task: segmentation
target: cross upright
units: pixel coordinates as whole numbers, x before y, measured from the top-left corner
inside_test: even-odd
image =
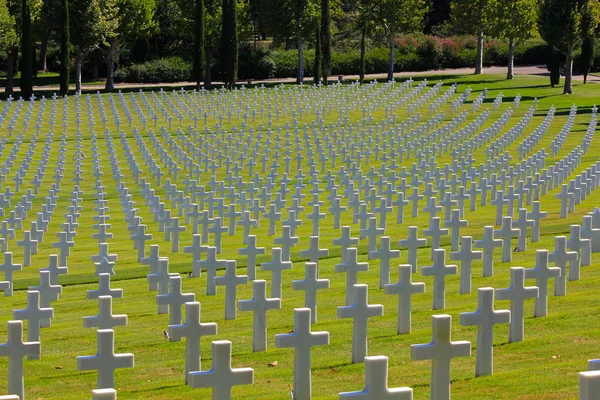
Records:
[[[168,294],[160,294],[156,296],[156,302],[158,306],[168,307],[170,316],[169,324],[174,325],[181,324],[182,317],[181,312],[182,306],[186,303],[195,301],[195,294],[191,293],[182,293],[182,282],[180,274],[169,274],[169,282],[170,290]]]
[[[498,300],[510,300],[510,307],[511,317],[509,335],[509,343],[524,341],[524,303],[526,299],[533,298],[537,298],[539,290],[537,286],[525,287],[525,269],[521,267],[512,267],[510,270],[511,279],[510,288],[496,289],[496,295]]]
[[[422,238],[418,238],[418,226],[410,226],[408,229],[408,238],[399,241],[400,247],[404,247],[408,248],[408,262],[412,267],[412,272],[416,273],[418,268],[417,264],[418,254],[417,255],[418,248],[425,247],[427,244],[427,239]]]
[[[303,250],[300,251],[300,256],[304,258],[308,258],[309,261],[318,264],[320,258],[329,256],[329,249],[319,249],[319,236],[311,236],[309,241],[310,245],[309,244],[309,249]]]
[[[5,297],[12,296],[13,292],[12,284],[13,280],[13,272],[22,270],[22,265],[13,263],[13,252],[4,252],[4,262],[0,266],[0,272],[4,272],[4,281],[7,281],[11,283],[9,288],[5,289],[4,294]]]
[[[461,227],[468,226],[468,220],[462,220],[460,215],[460,211],[456,209],[453,209],[451,219],[445,222],[445,227],[451,229],[451,251],[458,251],[459,247],[460,235],[460,231]]]
[[[365,388],[359,392],[343,392],[339,394],[339,400],[345,400],[413,400],[413,390],[407,387],[397,388],[388,388],[388,357],[382,356],[370,356],[364,358],[365,368]]]
[[[272,279],[271,284],[272,284],[271,295],[274,298],[282,299],[282,272],[285,270],[291,270],[293,265],[291,261],[287,261],[283,259],[282,252],[282,248],[272,248],[272,252],[271,261],[266,263],[261,263],[261,269],[264,271],[271,271],[272,275]]]
[[[424,236],[431,236],[431,258],[433,258],[434,251],[440,248],[441,237],[449,234],[449,230],[445,228],[441,228],[441,217],[436,217],[431,219],[430,224],[430,228],[423,231]]]
[[[417,361],[428,360],[432,360],[431,381],[431,400],[439,400],[450,399],[450,363],[453,358],[471,356],[471,343],[467,341],[451,341],[451,334],[452,316],[443,314],[441,315],[432,315],[432,321],[433,329],[431,342],[427,344],[419,344],[411,346],[411,359]]]
[[[282,236],[274,239],[274,244],[280,245],[282,256],[283,261],[291,261],[291,255],[290,255],[292,247],[299,243],[299,238],[293,235],[291,226],[282,226]]]
[[[311,347],[329,345],[329,332],[311,332],[311,308],[296,308],[294,311],[294,329],[292,333],[286,334],[279,334],[275,336],[276,344],[276,348],[294,348],[294,387],[293,391],[295,399],[310,399],[312,395],[311,372]]]
[[[470,236],[464,236],[461,238],[462,248],[461,252],[450,252],[450,260],[455,261],[461,261],[460,278],[460,294],[466,294],[471,293],[472,262],[476,260],[481,260],[484,254],[480,251],[473,251],[472,248],[473,238]]]
[[[127,315],[112,315],[112,296],[99,296],[98,298],[99,314],[96,316],[84,317],[84,327],[87,328],[110,329],[117,326],[127,326],[128,320]]]
[[[377,316],[383,316],[384,309],[382,305],[377,304],[373,305],[368,304],[368,286],[364,284],[355,284],[352,289],[354,293],[353,298],[353,303],[349,305],[338,307],[337,312],[337,317],[341,319],[348,318],[353,318],[352,349],[352,363],[361,363],[367,355],[367,322],[370,317]]]
[[[570,206],[570,204],[574,204],[575,200],[575,194],[572,192],[570,192],[567,184],[562,184],[560,192],[555,195],[555,199],[556,198],[561,200],[560,214],[560,218],[567,218]]]
[[[536,285],[539,289],[538,296],[535,301],[534,317],[542,317],[547,315],[548,309],[548,280],[553,278],[555,279],[561,275],[561,270],[557,267],[548,267],[549,257],[549,250],[536,250],[536,263],[534,268],[525,270],[525,279],[536,279]]]
[[[351,247],[358,245],[360,239],[356,238],[352,238],[350,233],[351,227],[349,226],[342,226],[342,234],[340,238],[333,239],[333,246],[341,246],[341,261],[343,264],[346,260],[346,250]]]
[[[384,234],[385,230],[384,228],[377,228],[377,220],[374,216],[369,219],[369,224],[367,228],[361,231],[361,238],[368,238],[368,251],[373,252],[377,250],[377,236]]]
[[[327,279],[318,279],[318,267],[317,263],[311,262],[307,262],[305,265],[305,278],[302,280],[296,280],[292,281],[292,290],[301,290],[305,292],[304,301],[304,307],[311,309],[311,323],[317,323],[317,304],[316,297],[318,289],[329,289],[330,285],[330,281]]]
[[[50,319],[54,317],[54,310],[51,308],[40,308],[40,293],[37,291],[27,291],[27,308],[13,311],[13,316],[14,320],[28,321],[27,335],[28,334],[27,340],[30,342],[40,342],[40,325],[42,320],[46,319]],[[38,354],[31,354],[27,356],[29,360],[38,360],[40,355]]]
[[[399,266],[399,281],[395,284],[386,284],[384,288],[385,294],[392,295],[398,295],[398,317],[397,334],[406,334],[411,332],[411,316],[412,304],[411,300],[413,294],[425,292],[425,284],[421,282],[415,283],[412,282],[412,266],[408,264]]]
[[[81,371],[95,370],[98,372],[97,385],[99,389],[115,387],[114,380],[114,374],[116,369],[129,368],[133,368],[134,364],[134,355],[130,353],[114,354],[114,330],[110,329],[101,329],[97,331],[97,353],[93,356],[81,356],[77,357],[77,368]]]
[[[234,386],[245,385],[254,383],[254,371],[250,368],[238,368],[234,369],[231,367],[232,343],[226,340],[212,341],[212,366],[210,370],[204,371],[194,371],[189,373],[189,385],[193,388],[212,388],[212,400],[226,400],[231,399],[231,391]]]
[[[122,289],[110,289],[110,274],[105,273],[98,276],[99,280],[99,290],[88,290],[86,293],[86,298],[92,300],[97,299],[101,296],[106,296],[104,295],[110,296],[114,298],[123,298],[123,293]]]
[[[499,225],[502,223],[502,219],[504,215],[503,211],[504,207],[509,205],[509,200],[504,197],[504,193],[503,190],[497,190],[495,199],[493,199],[491,203],[496,206],[496,218],[495,225]]]
[[[17,242],[17,246],[23,247],[24,251],[24,255],[23,266],[27,267],[31,265],[31,255],[37,253],[38,245],[38,240],[32,240],[30,231],[25,231],[23,240]]]
[[[158,290],[158,284],[155,282],[153,282],[149,279],[150,275],[154,275],[158,273],[159,263],[159,259],[164,259],[167,257],[159,257],[159,245],[155,244],[156,245],[150,245],[150,249],[149,256],[141,259],[139,261],[142,265],[146,265],[150,267],[149,275],[148,273],[147,278],[149,285],[149,290],[154,291]]]
[[[208,229],[208,232],[213,234],[213,240],[215,249],[216,247],[217,254],[222,254],[222,234],[226,232],[229,229],[222,224],[221,217],[214,217],[213,222],[213,226]]]
[[[172,243],[172,252],[174,253],[179,252],[179,241],[180,233],[186,231],[186,225],[180,225],[179,217],[171,218],[171,225],[164,230],[168,229],[171,235]]]
[[[358,272],[364,271],[368,271],[370,265],[366,262],[358,263],[358,252],[357,248],[350,247],[345,252],[345,261],[335,265],[335,272],[342,273],[346,273],[346,305],[349,306],[354,302],[354,293],[353,286],[358,283],[357,278]]]
[[[541,211],[540,206],[540,202],[535,200],[532,204],[532,211],[527,214],[527,218],[533,220],[534,224],[532,228],[531,241],[533,243],[540,241],[541,220],[548,217],[548,213]]]
[[[117,254],[109,254],[109,247],[108,243],[100,243],[99,246],[99,254],[91,256],[91,261],[95,263],[100,261],[104,258],[105,258],[111,262],[115,262],[119,259]]]
[[[226,260],[217,260],[217,249],[213,246],[209,246],[207,250],[207,257],[205,260],[201,260],[198,264],[199,264],[200,269],[206,269],[207,273],[207,286],[206,295],[216,295],[216,285],[214,280],[216,276],[218,268],[226,267]]]
[[[202,253],[206,252],[209,246],[204,246],[201,244],[202,240],[200,234],[193,234],[192,239],[192,245],[184,247],[184,253],[192,254],[192,275],[194,278],[198,278],[201,276],[201,272],[199,263],[201,259]],[[152,246],[151,248],[151,254],[152,252]]]
[[[376,251],[370,251],[368,258],[371,259],[380,259],[380,265],[379,272],[380,270],[379,288],[383,289],[385,285],[389,283],[390,279],[390,261],[395,258],[400,258],[400,250],[390,250],[390,242],[391,240],[389,236],[384,236],[380,238],[380,250]]]
[[[60,267],[67,267],[67,258],[70,254],[70,248],[76,244],[72,241],[68,240],[66,232],[59,232],[60,237],[58,242],[52,243],[52,247],[60,249],[59,253]]]
[[[39,273],[40,278],[40,282],[38,286],[29,287],[29,290],[35,290],[39,291],[41,300],[40,303],[43,308],[50,308],[51,301],[58,301],[59,296],[62,292],[62,286],[58,285],[52,285],[50,281],[50,274],[48,271],[44,271],[40,270]],[[50,318],[46,318],[41,320],[41,327],[49,327],[51,323]]]
[[[441,309],[445,309],[445,279],[447,275],[457,274],[457,265],[446,265],[446,249],[436,249],[433,256],[434,264],[431,266],[423,267],[421,271],[422,276],[433,276],[434,280],[433,297],[433,310]]]
[[[237,275],[236,270],[236,260],[227,260],[225,270],[226,272],[224,276],[219,276],[214,278],[216,286],[225,286],[226,293],[225,294],[225,320],[237,319],[237,310],[236,306],[237,298],[237,286],[249,283],[248,282],[248,276],[244,275]]]
[[[570,236],[567,242],[567,247],[571,250],[577,252],[579,255],[579,266],[587,266],[591,265],[591,240],[587,239],[582,239],[581,234],[581,227],[574,224],[570,226]],[[575,269],[577,270],[570,271],[570,280],[579,280],[579,268]]]
[[[569,263],[569,269],[570,281],[573,273],[579,270],[579,256],[578,252],[567,250],[567,238],[564,236],[555,236],[555,248],[554,252],[549,254],[549,262],[553,262],[556,267],[560,268],[561,272],[559,277],[555,277],[554,284],[554,296],[566,296],[567,290],[567,263]]]
[[[253,352],[257,352],[266,351],[267,347],[267,343],[266,334],[267,330],[266,319],[266,314],[268,310],[281,309],[281,298],[267,298],[266,293],[266,286],[267,282],[264,280],[253,280],[253,298],[250,300],[242,300],[238,301],[238,306],[240,311],[253,311]]]
[[[493,374],[493,326],[499,324],[510,323],[511,317],[510,311],[506,310],[494,311],[494,289],[490,287],[478,288],[478,310],[474,312],[464,313],[460,313],[460,324],[464,326],[478,326],[477,335],[476,370],[476,377],[485,376]]]
[[[17,395],[19,399],[24,399],[24,382],[23,359],[26,356],[39,356],[41,353],[40,341],[32,342],[23,342],[23,321],[7,321],[8,339],[6,343],[0,345],[0,357],[8,357],[8,394]]]
[[[307,215],[307,218],[312,221],[312,236],[318,236],[319,234],[319,230],[320,220],[326,218],[326,213],[321,213],[320,210],[320,206],[319,204],[315,204],[314,206],[313,204],[313,209],[312,213]]]
[[[156,274],[147,274],[147,280],[152,283],[156,283],[157,285],[159,295],[167,295],[169,292],[170,277],[177,274],[169,273],[169,258],[161,258],[158,262],[158,266]],[[165,314],[169,313],[169,308],[168,304],[158,304],[158,314]]]
[[[493,276],[494,266],[494,248],[501,247],[503,246],[503,240],[494,238],[494,226],[484,226],[484,232],[483,239],[475,241],[475,248],[479,248],[483,249],[483,276],[486,277]]]
[[[427,205],[423,210],[424,212],[429,213],[430,216],[429,221],[430,225],[431,223],[431,219],[437,216],[437,213],[442,212],[443,208],[442,206],[438,206],[436,203],[438,198],[434,197],[430,197],[428,200]]]
[[[190,372],[201,370],[201,358],[200,339],[204,336],[213,335],[217,334],[217,323],[201,323],[201,304],[195,301],[185,303],[186,315],[186,320],[184,324],[169,325],[169,332],[171,341],[179,341],[185,337],[186,341],[185,383],[188,383]]]
[[[255,235],[248,235],[246,242],[248,247],[238,249],[238,255],[247,255],[247,274],[249,280],[256,280],[256,258],[258,255],[262,255],[266,253],[265,247],[256,247],[256,241],[257,239]]]

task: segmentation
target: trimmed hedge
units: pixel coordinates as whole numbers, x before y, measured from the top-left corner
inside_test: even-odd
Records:
[[[471,67],[475,65],[476,51],[476,39],[468,36],[463,37],[441,38],[433,36],[417,35],[415,36],[399,36],[396,41],[395,71],[422,71],[435,69]],[[261,48],[254,50],[251,46],[244,44],[240,47],[239,79],[262,79],[295,77],[297,73],[297,51],[272,50]],[[161,83],[185,81],[191,79],[192,63],[175,56],[120,68],[115,74],[115,79],[120,82],[141,83]],[[360,67],[360,53],[358,49],[349,51],[334,51],[332,55],[332,76],[341,75],[358,75]],[[515,65],[537,65],[545,63],[546,55],[546,44],[539,40],[531,40],[515,50]],[[503,42],[491,39],[485,42],[484,61],[485,66],[506,66],[508,61],[508,46]],[[389,49],[384,47],[374,47],[366,50],[366,74],[383,73],[387,71],[389,59]],[[314,50],[305,50],[305,76],[313,76]],[[219,60],[217,57],[212,67],[212,75],[214,79],[220,79],[220,69]],[[600,50],[598,53],[593,71],[600,69]]]

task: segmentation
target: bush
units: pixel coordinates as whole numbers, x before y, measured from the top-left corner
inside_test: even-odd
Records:
[[[446,38],[418,34],[410,36],[404,35],[396,37],[395,71],[420,71],[444,68],[460,68],[471,67],[475,65],[477,42],[475,38],[470,36],[457,36]],[[238,75],[240,79],[290,78],[297,76],[297,50],[271,50],[259,47],[255,50],[250,44],[242,44],[239,51],[239,68]],[[120,68],[114,76],[118,82],[152,83],[174,82],[190,80],[191,72],[191,63],[175,56]],[[334,51],[332,55],[332,76],[341,75],[358,75],[360,70],[360,51],[356,49],[347,51]],[[545,59],[546,44],[539,40],[531,40],[515,49],[515,65],[530,65],[543,63]],[[372,47],[367,49],[365,57],[366,74],[384,73],[388,71],[389,51],[388,47]],[[508,47],[505,42],[487,39],[484,43],[484,65],[489,66],[506,66],[508,59]],[[304,51],[305,61],[305,76],[312,77],[315,57],[314,50],[310,49]],[[213,66],[213,79],[220,80],[220,58],[216,54]],[[600,70],[600,51],[597,51],[593,71]]]
[[[115,82],[142,83],[169,83],[186,81],[190,80],[192,72],[192,64],[178,57],[168,57],[146,62],[141,64],[135,64],[118,69],[115,73]]]

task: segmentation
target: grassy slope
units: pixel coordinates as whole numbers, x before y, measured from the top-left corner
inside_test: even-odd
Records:
[[[474,378],[475,357],[454,360],[452,392],[455,399],[576,399],[578,372],[585,370],[588,359],[597,357],[600,338],[599,309],[596,302],[600,275],[595,254],[592,266],[583,268],[581,281],[569,283],[567,297],[549,297],[549,317],[533,319],[533,301],[526,303],[526,341],[516,344],[507,344],[508,326],[495,328],[494,376],[483,378]],[[103,180],[109,195],[113,239],[109,241],[111,252],[120,255],[112,285],[124,289],[125,298],[113,302],[113,313],[127,313],[130,326],[116,328],[116,351],[135,353],[135,369],[117,371],[116,382],[121,399],[176,399],[209,398],[209,390],[194,390],[183,384],[184,353],[185,343],[166,343],[161,333],[168,326],[168,315],[156,315],[155,292],[149,292],[145,278],[147,268],[137,263],[123,218],[105,147],[100,145],[104,168]],[[25,362],[27,398],[82,399],[95,387],[96,373],[80,373],[76,368],[76,356],[96,353],[96,333],[83,328],[82,317],[97,314],[97,303],[85,300],[85,290],[97,288],[90,256],[96,254],[97,244],[91,239],[93,218],[92,178],[81,184],[85,199],[75,245],[69,260],[69,275],[61,277],[63,296],[54,305],[56,315],[51,328],[42,330],[42,360]],[[239,313],[236,321],[223,321],[223,290],[213,297],[205,296],[206,279],[183,279],[184,292],[194,292],[202,305],[202,320],[218,322],[219,335],[202,340],[204,370],[210,366],[210,340],[227,339],[233,342],[233,367],[254,367],[255,385],[234,388],[234,398],[261,399],[288,399],[293,377],[293,350],[274,348],[274,335],[293,330],[293,308],[303,305],[303,293],[291,291],[291,280],[303,278],[304,270],[298,251],[307,248],[311,227],[303,214],[304,223],[297,232],[301,242],[293,250],[294,269],[284,272],[283,310],[268,312],[269,351],[262,353],[251,353],[251,313]],[[321,276],[331,279],[331,290],[319,292],[319,321],[312,329],[331,332],[331,345],[313,350],[313,394],[315,399],[335,399],[340,391],[360,390],[363,385],[363,364],[351,365],[351,321],[336,319],[336,307],[344,303],[345,275],[334,273],[334,266],[339,260],[339,249],[332,246],[331,240],[340,234],[333,231],[333,219],[329,215],[321,224],[321,248],[330,248],[330,258],[320,263]],[[427,283],[427,294],[413,296],[413,334],[396,336],[396,297],[384,295],[378,288],[378,261],[372,261],[370,272],[358,274],[360,283],[370,284],[370,302],[385,305],[385,317],[371,319],[369,325],[369,354],[390,356],[390,387],[409,386],[415,389],[415,399],[429,398],[430,362],[410,361],[410,344],[430,342],[432,279],[415,275],[413,279]],[[600,87],[576,85],[574,97],[559,96],[560,90],[547,87],[545,78],[519,76],[514,82],[506,82],[499,76],[463,77],[443,77],[446,85],[458,81],[460,94],[469,84],[473,89],[472,100],[485,87],[491,90],[487,99],[493,99],[500,90],[506,96],[503,105],[490,119],[488,126],[504,111],[517,93],[523,95],[523,103],[508,125],[513,126],[526,111],[535,96],[540,100],[537,114],[527,129],[527,134],[540,124],[550,106],[554,104],[558,110],[550,130],[534,150],[547,146],[564,123],[572,102],[578,105],[579,113],[573,130],[559,155],[547,160],[546,167],[565,156],[580,141],[589,121],[589,111],[598,98]],[[598,204],[600,191],[591,194],[566,221],[558,218],[559,207],[554,190],[542,199],[543,209],[551,215],[543,222],[541,243],[529,244],[527,252],[514,254],[512,263],[500,264],[498,255],[494,278],[481,278],[481,263],[475,263],[473,271],[473,294],[458,295],[458,275],[447,279],[446,312],[454,316],[453,339],[476,342],[476,329],[459,326],[458,314],[477,309],[476,287],[508,287],[510,266],[533,267],[535,248],[553,249],[555,235],[568,234],[570,224],[580,223],[581,217]],[[56,252],[50,247],[64,219],[73,173],[73,164],[68,161],[58,207],[38,255],[33,257],[33,266],[15,275],[15,296],[2,299],[0,315],[0,337],[5,337],[7,320],[11,319],[11,310],[25,307],[27,286],[37,284],[37,268],[46,267],[48,254]],[[152,243],[161,244],[161,255],[169,255],[172,272],[188,273],[191,269],[190,257],[182,252],[170,254],[170,243],[165,243],[127,169],[122,150],[116,145],[125,179],[136,200],[145,224],[154,235]],[[480,238],[483,226],[493,223],[495,209],[490,206],[465,213],[470,225],[460,233]],[[389,216],[387,233],[397,249],[397,240],[405,238],[408,225],[418,225],[420,234],[427,224],[427,215],[422,212],[418,218],[407,218],[405,224],[397,226]],[[242,239],[239,229],[236,237],[225,236],[223,258],[239,260],[238,265],[245,265],[245,258],[236,255]],[[578,170],[583,170],[598,159],[600,144],[597,136]],[[55,141],[48,171],[41,193],[50,187],[59,149]],[[272,247],[272,237],[266,236],[267,224],[254,231],[260,246]],[[6,359],[0,359],[0,393],[6,391]],[[251,298],[251,285],[238,288],[238,300]],[[420,250],[419,265],[428,265],[430,248]],[[10,249],[19,263],[22,259],[22,250],[11,240]],[[359,247],[361,261],[366,261],[367,243],[364,239]],[[182,246],[192,243],[189,227],[182,239]],[[40,141],[31,169],[38,165],[42,145]],[[90,178],[89,148],[85,148],[88,155],[84,169]],[[351,212],[341,218],[344,225],[352,223]],[[508,302],[497,301],[496,309],[508,309]],[[74,121],[74,103],[70,99],[69,118]],[[484,162],[485,156],[480,150],[475,156],[477,162]],[[394,260],[393,265],[407,260],[404,250],[400,260]],[[257,277],[269,280],[269,276],[260,270]],[[358,225],[352,225],[353,236],[358,237]],[[392,268],[392,283],[397,279],[397,270]],[[266,364],[278,360],[278,367],[270,368]],[[74,142],[68,144],[70,154],[74,153]],[[38,196],[33,209],[42,207]],[[72,121],[68,130],[73,133],[76,125]],[[48,106],[45,116],[46,128],[50,111]],[[362,113],[356,112],[352,118],[359,119]],[[399,117],[406,116],[406,110],[400,110]],[[513,164],[519,158],[513,150]],[[449,237],[442,242],[449,249]],[[20,152],[15,167],[23,159]],[[164,189],[156,190],[164,199]],[[62,111],[60,107],[57,115],[62,121]],[[81,127],[88,127],[84,116]],[[384,117],[380,110],[375,118]],[[510,149],[516,149],[520,139]]]

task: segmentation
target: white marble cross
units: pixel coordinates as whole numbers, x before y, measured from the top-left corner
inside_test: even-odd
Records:
[[[339,394],[339,399],[342,400],[350,399],[355,400],[413,400],[413,390],[407,387],[397,388],[388,388],[388,357],[382,356],[370,356],[364,358],[365,368],[365,387],[362,391],[356,392],[343,392]]]
[[[309,249],[303,250],[300,251],[300,256],[304,258],[308,258],[309,261],[318,264],[320,258],[329,256],[329,249],[319,249],[319,236],[311,236],[309,242],[310,244]]]
[[[272,248],[272,254],[271,261],[266,263],[261,263],[261,269],[264,271],[271,271],[272,275],[271,286],[272,284],[271,295],[272,297],[282,299],[282,272],[285,270],[292,270],[292,261],[283,261],[282,250],[283,249],[275,247],[276,248]]]
[[[384,309],[382,305],[377,304],[373,305],[368,304],[368,286],[363,284],[354,284],[353,289],[354,293],[352,305],[337,307],[337,318],[353,318],[352,351],[352,363],[361,363],[367,355],[367,323],[369,318],[375,316],[383,316]]]
[[[237,301],[237,286],[247,284],[248,282],[248,276],[244,275],[237,275],[237,264],[235,260],[226,260],[225,276],[221,276],[215,277],[215,284],[218,286],[225,286],[225,320],[237,319],[237,309],[236,305]]]
[[[7,372],[8,378],[8,393],[16,395],[21,399],[24,399],[24,382],[23,357],[32,355],[40,357],[41,351],[40,341],[32,342],[23,342],[23,321],[7,321],[8,339],[6,343],[0,345],[0,357],[8,357],[8,368]]]
[[[489,277],[493,276],[494,266],[494,248],[501,247],[503,246],[503,240],[494,238],[494,226],[485,226],[483,239],[479,240],[475,240],[475,248],[479,248],[483,249],[483,277]]]
[[[156,283],[158,286],[158,295],[167,295],[169,292],[170,277],[178,274],[169,273],[169,259],[166,258],[162,259],[162,258],[158,260],[158,268],[156,274],[149,274],[147,277],[148,281],[152,283]],[[158,314],[165,314],[169,313],[169,304],[158,304]]]
[[[126,314],[118,315],[112,315],[112,296],[98,296],[99,315],[84,317],[84,327],[87,328],[110,329],[117,326],[127,326],[128,318]]]
[[[59,296],[62,292],[62,286],[58,285],[52,285],[50,282],[50,274],[48,271],[44,271],[40,270],[39,273],[40,278],[40,282],[38,286],[29,287],[29,290],[34,290],[40,292],[40,303],[43,308],[50,308],[51,301],[58,301]],[[40,321],[41,327],[49,327],[52,321],[48,318],[45,318]]]
[[[195,279],[201,277],[201,271],[199,263],[200,262],[202,253],[207,252],[208,246],[202,245],[202,239],[200,234],[192,234],[192,245],[184,247],[184,253],[188,254],[192,254],[192,275]],[[150,255],[152,258],[152,245]]]
[[[256,280],[256,256],[266,254],[266,251],[264,247],[256,247],[256,241],[257,239],[255,235],[248,235],[247,240],[246,238],[247,247],[238,249],[238,255],[247,255],[247,274],[249,280]]]
[[[266,285],[268,283],[264,280],[253,280],[253,298],[250,300],[242,300],[238,301],[238,306],[240,311],[253,311],[253,351],[256,352],[266,351],[267,345],[266,333],[267,331],[266,316],[267,310],[280,309],[281,307],[281,298],[266,298]]]
[[[540,202],[535,200],[532,204],[532,211],[527,214],[527,218],[532,219],[534,223],[532,230],[531,241],[535,243],[540,241],[541,224],[541,220],[548,217],[548,213],[541,211],[540,206]]]
[[[107,295],[116,298],[123,298],[123,289],[110,289],[110,274],[101,274],[98,276],[99,280],[99,290],[90,290],[86,291],[86,298],[92,300],[98,299],[101,296]]]
[[[58,279],[59,275],[63,275],[68,273],[68,267],[63,267],[59,266],[58,255],[54,254],[49,254],[49,264],[47,268],[40,270],[50,271],[50,283],[53,285],[58,285]]]
[[[498,300],[509,300],[511,316],[509,336],[509,343],[524,341],[524,301],[529,298],[537,299],[539,290],[537,286],[525,287],[525,270],[521,267],[512,267],[510,271],[511,277],[511,283],[509,288],[497,289],[496,294]]]
[[[408,264],[399,266],[399,281],[395,284],[386,284],[384,288],[385,294],[392,295],[398,295],[398,317],[397,334],[407,334],[411,332],[411,316],[412,304],[411,299],[413,294],[425,292],[425,284],[421,282],[415,283],[412,282],[412,266]]]
[[[430,224],[430,228],[423,231],[424,236],[431,236],[431,257],[433,260],[435,250],[439,249],[442,236],[448,235],[449,230],[445,228],[441,228],[441,217],[436,217],[431,219]]]
[[[476,260],[481,260],[484,254],[480,251],[473,251],[472,248],[473,239],[469,236],[463,236],[461,239],[462,248],[460,252],[452,252],[450,255],[450,260],[455,261],[461,261],[460,276],[460,294],[467,294],[471,293],[472,281],[471,279],[472,275],[472,262]]]
[[[341,246],[341,261],[343,264],[346,260],[346,250],[351,247],[358,245],[360,239],[356,238],[352,238],[350,233],[351,227],[349,226],[342,226],[342,234],[340,238],[333,239],[333,246]]]
[[[0,272],[4,272],[4,281],[7,281],[11,283],[10,287],[4,291],[5,297],[12,296],[13,292],[12,284],[13,278],[13,272],[22,270],[22,265],[13,263],[13,252],[4,252],[4,262],[0,266]]]
[[[27,291],[27,308],[13,311],[13,317],[15,320],[28,321],[27,335],[27,340],[30,342],[40,342],[40,331],[41,321],[45,319],[49,319],[54,317],[54,312],[53,308],[40,308],[40,295],[38,291]],[[31,354],[27,356],[29,360],[39,360],[39,354]]]
[[[390,250],[390,236],[384,236],[380,238],[380,250],[369,252],[369,259],[380,259],[380,273],[379,288],[382,289],[385,285],[389,283],[390,279],[390,263],[391,259],[398,258],[400,257],[400,250]]]
[[[292,281],[292,290],[301,290],[305,292],[304,301],[304,307],[311,309],[311,323],[317,323],[317,304],[316,297],[318,289],[329,289],[330,285],[330,281],[327,279],[318,279],[318,267],[317,263],[311,262],[307,262],[305,265],[305,278],[302,280],[296,280]]]
[[[404,247],[408,248],[408,262],[412,267],[412,272],[416,273],[418,269],[417,262],[418,256],[417,252],[419,247],[425,247],[427,244],[427,239],[422,238],[418,238],[418,226],[410,226],[408,229],[408,238],[399,241],[400,247]]]
[[[549,254],[548,250],[536,250],[536,261],[535,268],[525,270],[525,279],[536,279],[536,285],[539,289],[538,296],[535,301],[535,306],[534,317],[542,317],[547,315],[548,307],[548,280],[553,278],[555,279],[561,276],[561,270],[557,267],[548,268]]]
[[[453,358],[471,356],[471,343],[467,341],[452,341],[451,336],[452,316],[443,314],[441,315],[432,315],[432,321],[433,329],[431,342],[427,344],[411,345],[411,358],[416,361],[427,360],[432,360],[431,381],[431,400],[438,400],[450,399],[450,363]]]
[[[201,358],[200,339],[204,336],[213,335],[217,334],[217,323],[201,323],[201,304],[198,302],[189,302],[185,304],[186,314],[186,323],[169,326],[169,335],[172,341],[179,341],[183,338],[186,338],[185,384],[188,383],[189,372],[201,370]]]
[[[555,236],[555,248],[554,252],[549,254],[549,262],[553,262],[556,267],[560,268],[561,272],[559,277],[555,277],[554,284],[554,296],[566,296],[567,292],[567,263],[569,263],[569,280],[579,279],[579,254],[575,251],[567,251],[567,238],[564,236]]]
[[[444,309],[445,307],[445,279],[447,275],[457,274],[459,268],[455,265],[446,265],[446,249],[435,249],[433,257],[434,262],[433,266],[423,267],[421,271],[422,276],[433,276],[434,280],[433,295],[433,310]]]
[[[504,263],[512,261],[512,244],[511,239],[514,237],[518,237],[523,232],[518,229],[514,229],[512,226],[512,217],[505,216],[502,220],[502,229],[494,231],[495,237],[502,239],[502,262]]]
[[[207,273],[207,284],[206,295],[216,295],[216,289],[215,278],[217,273],[217,269],[226,266],[226,260],[218,260],[217,255],[218,251],[216,247],[210,245],[207,250],[207,258],[198,262],[200,269],[206,269]]]
[[[170,316],[169,325],[174,325],[181,324],[182,316],[182,306],[186,303],[195,301],[195,293],[182,293],[182,280],[180,274],[169,274],[169,281],[170,291],[166,294],[160,294],[156,296],[156,302],[158,306],[168,307]]]
[[[294,348],[294,386],[293,395],[294,399],[305,399],[310,400],[312,396],[311,371],[311,348],[317,346],[329,345],[329,332],[311,332],[311,308],[296,308],[294,311],[294,332],[287,334],[279,334],[275,336],[275,344],[277,348]]]
[[[347,306],[351,305],[354,301],[353,297],[354,293],[353,286],[358,283],[357,278],[358,272],[364,271],[368,271],[370,265],[366,262],[358,263],[358,249],[354,248],[348,248],[345,252],[345,257],[342,257],[342,263],[335,265],[335,272],[340,273],[346,273],[346,304]]]
[[[25,231],[23,240],[17,241],[17,245],[23,248],[23,266],[27,267],[31,265],[31,255],[37,253],[38,245],[38,240],[32,240],[30,231]]]
[[[129,368],[134,368],[134,355],[130,353],[114,354],[114,331],[110,329],[101,329],[97,331],[97,353],[93,356],[77,356],[77,366],[78,370],[83,371],[96,370],[98,373],[97,384],[97,388],[101,389],[106,388],[114,388],[114,374],[116,369]]]
[[[464,326],[477,326],[476,376],[486,376],[493,374],[493,326],[499,324],[510,323],[511,319],[511,312],[507,310],[494,311],[494,289],[490,287],[478,288],[478,308],[476,312],[460,313],[460,324]]]
[[[158,282],[151,282],[150,276],[157,274],[159,266],[159,259],[166,259],[166,257],[159,257],[159,245],[154,244],[150,246],[149,256],[141,259],[138,261],[143,265],[148,265],[150,268],[150,273],[146,276],[149,283],[149,290],[154,291],[158,290]]]
[[[204,371],[189,372],[189,386],[193,388],[212,388],[212,400],[231,400],[231,391],[234,386],[245,385],[254,383],[254,371],[250,368],[238,368],[234,369],[231,367],[232,347],[232,343],[226,340],[212,341],[212,365],[210,370]]]

